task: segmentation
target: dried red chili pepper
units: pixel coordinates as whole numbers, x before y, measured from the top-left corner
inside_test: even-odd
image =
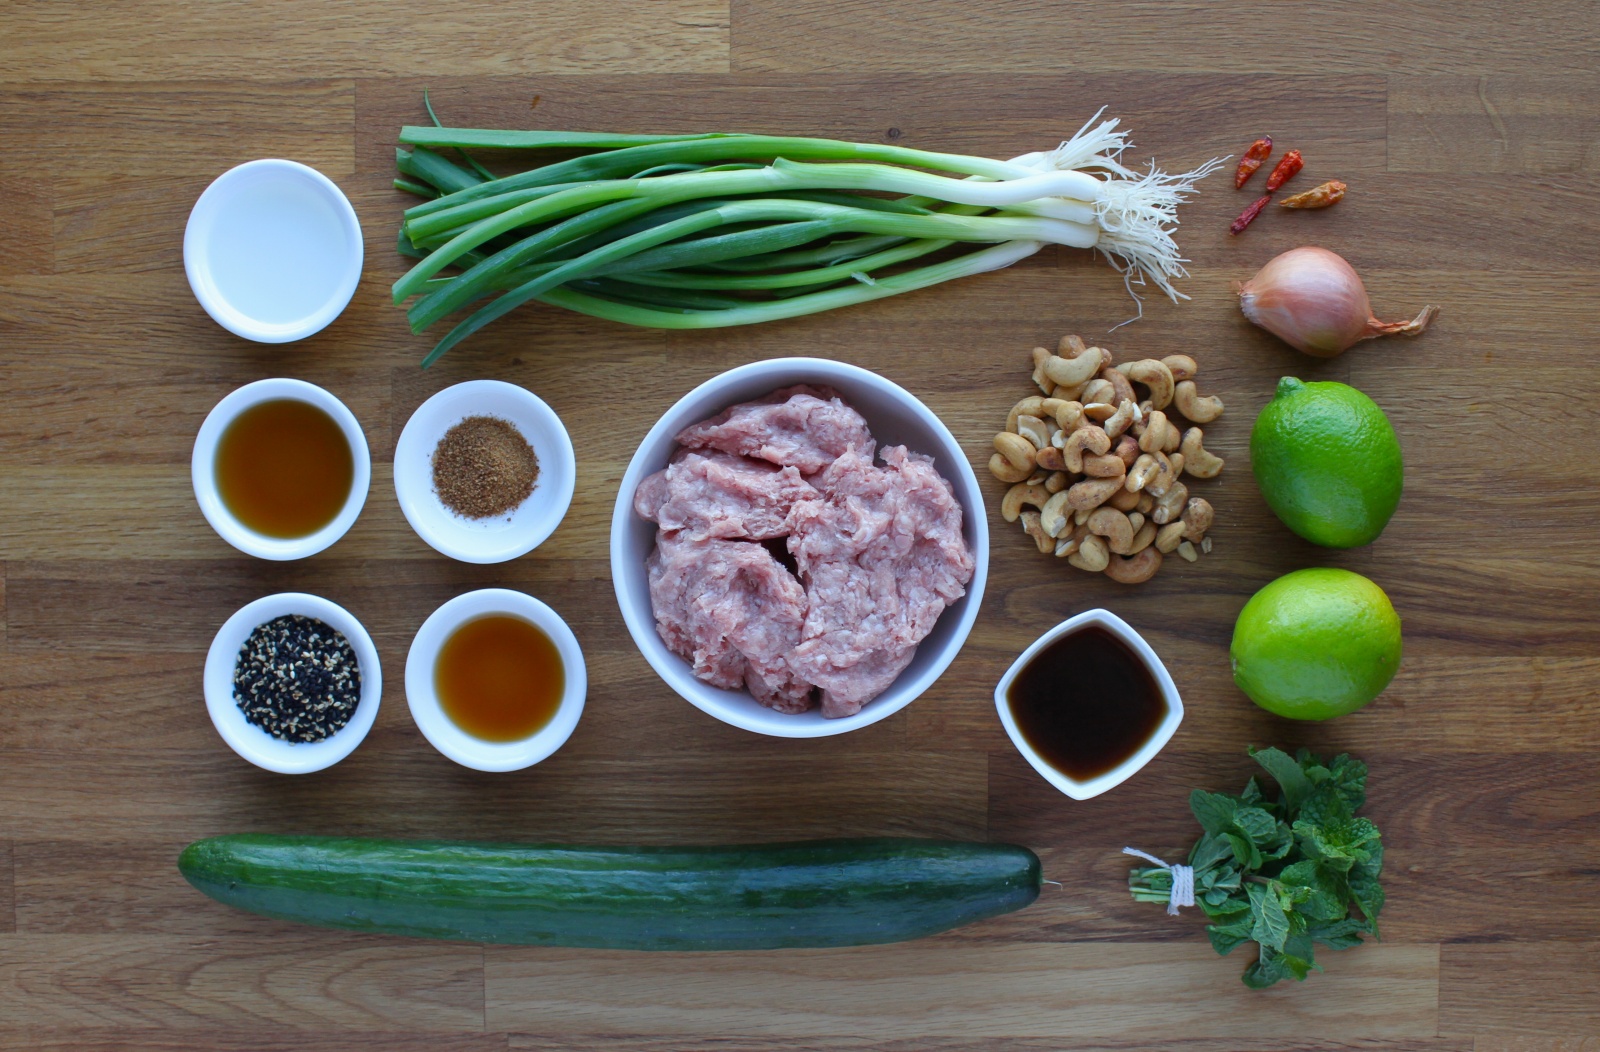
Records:
[[[1292,196],[1280,203],[1280,207],[1300,209],[1317,209],[1329,207],[1341,200],[1347,189],[1346,183],[1336,180],[1331,180],[1312,189]]]
[[[1302,154],[1297,150],[1291,150],[1281,159],[1268,177],[1266,188],[1269,192],[1277,190],[1281,185],[1300,171],[1303,166]]]
[[[1272,138],[1268,136],[1257,140],[1248,148],[1238,166],[1235,176],[1235,188],[1240,189],[1261,166],[1270,154],[1272,147]]]
[[[1235,235],[1241,233],[1257,216],[1270,201],[1272,196],[1270,193],[1261,197],[1245,209],[1240,215],[1230,226],[1230,232]]]

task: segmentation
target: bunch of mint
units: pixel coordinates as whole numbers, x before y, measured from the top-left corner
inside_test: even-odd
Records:
[[[1342,754],[1326,765],[1305,749],[1292,758],[1277,748],[1253,749],[1249,752],[1278,785],[1276,800],[1269,800],[1254,776],[1239,797],[1194,790],[1189,804],[1205,833],[1189,853],[1188,864],[1193,867],[1195,901],[1214,922],[1207,929],[1216,952],[1225,955],[1247,940],[1259,943],[1259,958],[1241,977],[1250,988],[1266,988],[1287,977],[1302,981],[1313,968],[1316,943],[1338,950],[1361,944],[1363,934],[1378,935],[1377,919],[1385,898],[1379,882],[1383,848],[1376,824],[1355,814],[1365,801],[1366,765]],[[1173,882],[1169,870],[1142,867],[1131,872],[1129,882],[1135,901],[1167,903]]]

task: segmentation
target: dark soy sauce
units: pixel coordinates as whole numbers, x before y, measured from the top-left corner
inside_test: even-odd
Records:
[[[1136,653],[1119,638],[1103,628],[1091,625],[1058,639],[1036,654],[1013,680],[1005,698],[1024,739],[1051,766],[1076,781],[1086,781],[1104,774],[1128,759],[1154,735],[1169,711],[1157,682]]]

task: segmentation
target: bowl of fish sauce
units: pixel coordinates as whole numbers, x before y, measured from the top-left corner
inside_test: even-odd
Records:
[[[368,445],[358,420],[338,398],[317,385],[296,379],[276,378],[250,383],[229,393],[209,412],[197,436],[191,462],[192,485],[203,516],[223,539],[239,550],[262,559],[282,561],[304,558],[326,549],[345,534],[360,514],[369,490],[371,470]]]
[[[465,767],[488,772],[514,771],[539,763],[560,748],[572,734],[583,711],[587,690],[586,666],[578,640],[562,618],[542,601],[511,589],[491,588],[465,593],[441,605],[419,628],[408,654],[405,676],[407,703],[420,731],[439,752]]]
[[[1171,677],[1155,651],[1129,624],[1107,610],[1094,608],[1058,624],[1026,649],[1000,680],[994,695],[998,714],[1013,743],[1030,765],[1055,788],[1073,799],[1088,800],[1128,780],[1154,758],[1175,733],[1183,717],[1183,703]]]

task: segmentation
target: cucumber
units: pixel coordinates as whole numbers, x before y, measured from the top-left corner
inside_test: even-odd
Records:
[[[495,844],[246,834],[215,837],[194,842],[180,855],[179,870],[194,887],[223,903],[275,918],[359,931],[482,942],[622,949],[693,951],[852,946],[914,939],[1022,908],[1040,893],[1040,862],[1031,850],[1013,845],[887,838],[704,847],[603,847]]]

